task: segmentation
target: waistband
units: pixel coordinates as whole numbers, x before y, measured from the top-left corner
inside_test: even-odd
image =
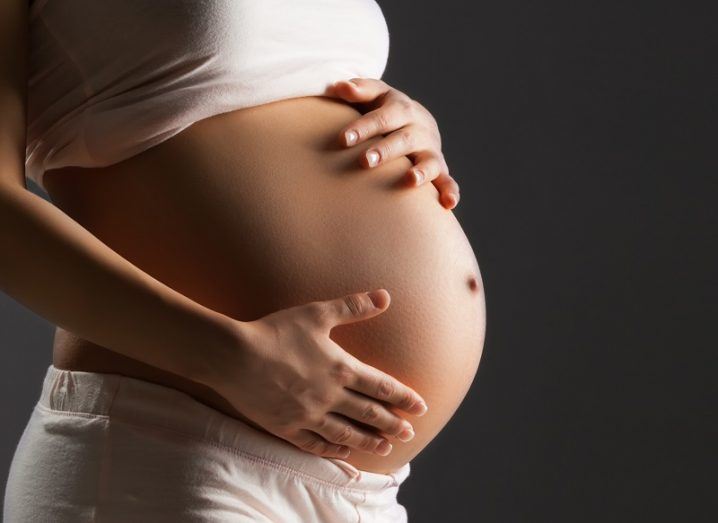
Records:
[[[376,491],[400,486],[410,473],[410,462],[393,473],[386,474],[360,470],[349,463],[337,458],[327,458],[308,453],[281,439],[262,432],[238,419],[229,416],[198,401],[184,392],[147,381],[117,374],[58,369],[51,364],[47,369],[38,403],[49,409],[67,412],[104,416],[128,422],[164,428],[229,449],[240,455],[292,473],[304,475],[340,488],[364,491]]]

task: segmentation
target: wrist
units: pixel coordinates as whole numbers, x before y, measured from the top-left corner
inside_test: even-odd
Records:
[[[200,357],[194,370],[192,379],[197,382],[216,390],[229,379],[229,375],[233,369],[237,369],[237,364],[246,346],[246,329],[248,322],[240,321],[223,314],[215,312],[211,317],[212,333],[203,350],[199,351]]]

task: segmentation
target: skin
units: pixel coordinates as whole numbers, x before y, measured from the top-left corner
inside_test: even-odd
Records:
[[[238,375],[245,369],[241,365],[251,363],[252,348],[247,342],[246,323],[209,308],[166,285],[124,258],[58,207],[25,190],[23,172],[25,125],[26,53],[21,52],[26,36],[26,3],[0,3],[0,75],[5,81],[0,84],[0,108],[5,118],[0,123],[0,148],[4,153],[0,158],[0,230],[5,256],[0,256],[0,288],[10,296],[58,326],[58,342],[71,346],[54,360],[58,367],[79,354],[86,356],[85,362],[109,364],[108,371],[139,377],[143,368],[164,376],[172,376],[188,386],[187,393],[199,385],[198,400],[208,391],[216,396],[214,389],[222,385],[217,379],[235,364],[234,372]],[[343,402],[345,409],[363,413],[381,412],[377,400],[420,415],[422,399],[417,393],[387,374],[354,359],[334,344],[331,365],[326,366],[327,374],[340,363],[343,389],[368,393],[361,401]],[[357,321],[362,315],[356,304],[368,299],[362,292],[293,308],[288,322],[293,326],[305,317],[313,318],[319,304],[344,314],[333,314],[336,324]],[[316,444],[307,430],[300,434],[289,434],[286,439],[320,456],[335,453],[337,445]],[[233,397],[251,395],[267,401],[258,403],[260,410],[267,407],[273,391],[262,388],[265,396],[242,388],[248,380],[233,383],[226,396]],[[301,375],[290,385],[326,395],[323,377]],[[293,367],[299,369],[315,356],[305,334],[302,348],[306,353],[295,352]],[[389,420],[384,416],[369,420],[372,425],[396,434],[400,428],[398,415]],[[347,445],[372,450],[379,437],[348,438]],[[324,326],[307,321],[311,331],[320,333]],[[232,412],[233,402],[221,397],[228,412]],[[326,341],[315,335],[310,341],[327,345]],[[309,404],[309,411],[322,413],[321,407]],[[77,351],[84,344],[95,348],[87,352]],[[290,425],[302,424],[303,419],[289,419]],[[282,433],[288,423],[284,419]]]
[[[388,436],[393,449],[385,456],[354,447],[346,460],[364,471],[391,472],[415,457],[447,423],[466,394],[477,369],[483,345],[485,319],[483,287],[476,257],[454,214],[440,204],[434,184],[410,185],[406,177],[413,164],[405,155],[368,170],[358,164],[361,151],[376,145],[382,137],[369,138],[361,146],[345,147],[339,141],[340,131],[362,115],[342,100],[308,96],[226,113],[197,122],[182,133],[127,161],[100,169],[65,168],[46,174],[46,184],[55,203],[118,253],[172,288],[215,311],[257,327],[248,353],[260,352],[270,339],[280,339],[265,361],[293,362],[297,354],[316,354],[313,350],[298,352],[304,343],[324,352],[326,339],[316,332],[297,334],[291,320],[271,329],[271,313],[360,291],[386,289],[391,304],[379,315],[357,323],[337,325],[329,331],[331,341],[359,361],[387,373],[421,395],[430,409],[421,417],[385,405],[386,410],[409,421],[416,435],[407,442]],[[231,395],[229,382],[240,388],[247,385],[240,360],[221,359],[230,370],[205,390],[168,374],[87,345],[67,333],[56,341],[54,356],[56,367],[119,372],[177,388],[222,411],[237,410],[261,427],[264,419],[261,405],[272,401],[268,383]],[[329,442],[342,444],[341,414],[343,405],[329,359],[306,368],[324,368],[325,380],[312,380],[314,392],[300,396],[301,405],[282,411],[287,420],[267,432],[296,441],[297,447],[313,449],[304,439],[310,431]],[[251,405],[240,400],[261,393],[265,399]],[[302,392],[302,386],[285,385],[285,389]],[[292,358],[271,356],[289,350]],[[285,400],[297,406],[296,393]],[[354,433],[369,428],[355,423]]]
[[[282,101],[206,119],[153,149],[113,166],[96,169],[64,168],[46,174],[46,184],[54,206],[25,191],[22,164],[24,153],[24,63],[20,59],[26,5],[17,1],[2,5],[3,77],[10,79],[0,92],[0,108],[6,117],[0,129],[0,232],[15,256],[0,259],[3,290],[58,325],[52,362],[59,368],[120,373],[177,388],[205,403],[312,452],[338,451],[350,425],[354,434],[398,435],[402,416],[410,420],[417,435],[407,443],[394,439],[395,449],[387,456],[375,453],[377,438],[360,437],[353,442],[361,448],[345,459],[364,471],[391,472],[418,454],[450,418],[467,391],[479,363],[484,335],[483,287],[475,256],[450,208],[458,202],[458,187],[448,175],[434,121],[381,82],[363,78],[367,90],[339,87],[331,96],[365,104],[371,111],[364,116],[346,103],[315,97]],[[269,380],[251,392],[264,391],[268,403],[272,387],[312,385],[310,398],[296,394],[296,409],[283,415],[282,427],[260,416],[270,403],[242,404],[250,389],[240,389],[260,361],[291,368],[284,384]],[[356,308],[367,296],[354,291],[380,288],[384,297],[379,309]],[[327,359],[306,368],[327,372],[310,378],[295,371],[320,354]],[[362,427],[341,416],[371,414],[370,403],[379,416]],[[414,185],[411,198],[405,197],[416,167],[426,173],[425,183]],[[380,163],[370,168],[364,153],[374,147],[380,151]],[[421,397],[431,406],[427,414],[414,420]],[[341,140],[351,128],[359,135],[353,145]],[[293,347],[292,358],[274,358]],[[112,321],[95,321],[97,310]],[[270,339],[283,340],[271,350]],[[195,184],[201,172],[203,186]]]

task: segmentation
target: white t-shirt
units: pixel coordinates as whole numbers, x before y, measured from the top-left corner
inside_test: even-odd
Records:
[[[42,179],[45,170],[67,166],[98,167],[114,164],[161,143],[199,120],[225,112],[288,98],[323,94],[330,83],[353,77],[382,78],[389,52],[389,33],[383,13],[374,0],[38,0],[30,6],[26,175],[44,190]]]

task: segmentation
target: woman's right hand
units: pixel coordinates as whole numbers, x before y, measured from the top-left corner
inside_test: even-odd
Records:
[[[391,451],[391,445],[380,433],[398,436],[412,425],[386,408],[386,403],[418,416],[426,412],[426,404],[418,393],[391,376],[359,360],[344,350],[328,336],[335,325],[361,321],[383,313],[391,299],[385,288],[369,293],[357,293],[330,300],[312,302],[277,311],[253,321],[236,323],[241,347],[235,351],[236,357],[227,362],[218,383],[212,387],[239,412],[269,432],[308,452],[321,456],[346,458],[351,447],[385,456]],[[353,419],[379,430],[371,431],[355,424]],[[401,441],[408,441],[414,434],[405,434]]]

